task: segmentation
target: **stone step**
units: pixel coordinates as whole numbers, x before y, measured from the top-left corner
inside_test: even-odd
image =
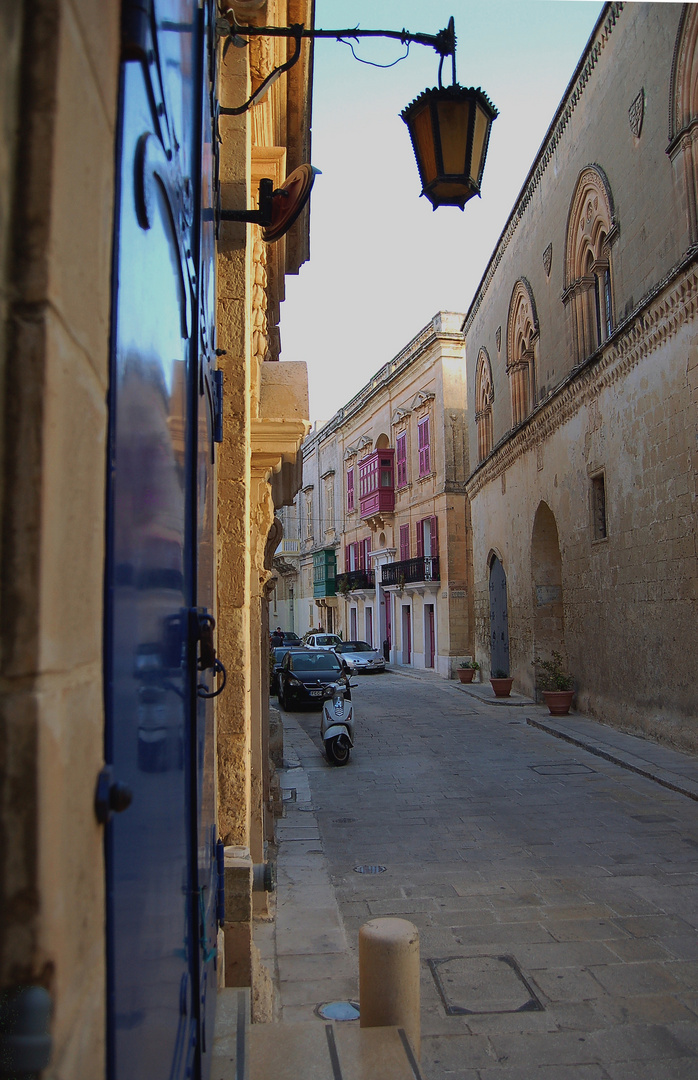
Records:
[[[218,988],[217,995],[216,1016],[210,1080],[249,1080],[250,1075],[248,1034],[250,1026],[251,1006],[250,988]]]
[[[419,1068],[404,1032],[396,1027],[360,1028],[356,1022],[332,1023],[311,1021],[306,1023],[252,1025],[248,1030],[250,1080],[334,1080],[422,1080]]]

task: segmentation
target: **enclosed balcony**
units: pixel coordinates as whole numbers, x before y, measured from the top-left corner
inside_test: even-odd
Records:
[[[334,549],[324,549],[313,554],[313,595],[315,599],[327,597],[334,597],[336,593],[336,554]]]
[[[437,584],[440,580],[439,556],[420,556],[406,560],[383,565],[381,583],[384,588],[400,588],[411,585],[422,585],[433,582]]]
[[[359,468],[359,488],[360,516],[364,520],[394,512],[395,505],[394,464],[394,448],[376,450],[361,462]]]
[[[353,593],[371,591],[375,591],[375,571],[371,569],[356,569],[336,576],[336,590],[338,594],[345,595],[349,593]]]

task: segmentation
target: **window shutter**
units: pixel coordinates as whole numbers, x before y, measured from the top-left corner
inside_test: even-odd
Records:
[[[350,567],[350,546],[345,544],[345,549],[344,553],[345,557],[345,572],[349,573]]]
[[[431,552],[432,556],[436,556],[439,554],[438,535],[438,518],[435,516],[431,516]]]
[[[410,556],[409,551],[409,524],[400,526],[400,561],[404,561],[408,560]]]
[[[430,463],[430,440],[429,417],[425,417],[418,425],[419,465],[419,475],[424,476],[429,474],[431,470]]]
[[[423,522],[421,520],[417,522],[416,530],[417,548],[417,557],[422,558],[424,554],[424,545]]]

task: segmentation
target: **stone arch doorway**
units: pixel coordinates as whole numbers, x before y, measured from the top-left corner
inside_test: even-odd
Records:
[[[489,590],[490,594],[490,667],[492,672],[499,670],[509,673],[509,647],[508,614],[506,576],[502,563],[495,553],[490,560]]]
[[[547,659],[553,651],[560,652],[566,661],[564,634],[562,575],[562,564],[557,526],[554,515],[546,503],[541,501],[536,512],[532,533],[531,562],[534,616],[534,655]]]

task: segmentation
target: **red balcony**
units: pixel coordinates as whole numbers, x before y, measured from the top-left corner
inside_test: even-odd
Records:
[[[362,461],[359,466],[359,492],[360,514],[362,519],[394,512],[395,502],[394,467],[394,449],[390,448],[376,451]]]

